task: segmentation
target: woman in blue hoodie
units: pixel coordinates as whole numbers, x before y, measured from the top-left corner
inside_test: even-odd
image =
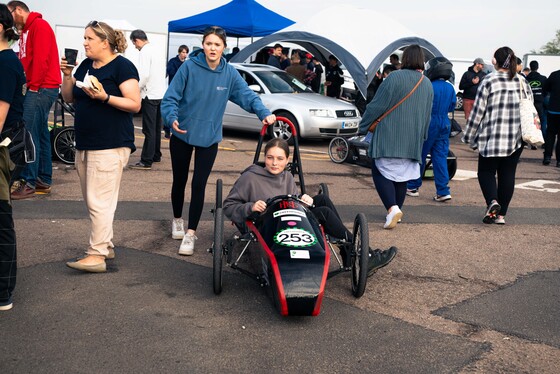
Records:
[[[206,184],[217,154],[218,144],[222,139],[222,118],[229,99],[245,110],[256,114],[264,124],[272,124],[277,119],[263,104],[259,97],[248,86],[234,67],[230,66],[222,56],[226,43],[226,32],[221,28],[213,25],[204,32],[202,43],[204,51],[182,64],[170,85],[161,103],[162,118],[167,126],[171,127],[170,150],[173,174],[173,181],[171,195],[174,218],[172,224],[172,238],[183,239],[178,254],[192,256],[194,249],[195,234],[203,208]],[[185,190],[188,178],[188,173],[193,150],[195,154],[193,180],[191,186],[191,202],[189,208],[188,226],[185,234],[182,216]]]

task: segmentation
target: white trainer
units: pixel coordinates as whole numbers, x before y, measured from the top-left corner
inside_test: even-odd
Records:
[[[185,235],[184,226],[184,222],[182,218],[174,218],[172,221],[172,239],[176,239],[178,240],[182,239]]]
[[[402,212],[397,205],[393,205],[391,209],[390,213],[388,213],[386,217],[386,221],[384,225],[384,229],[391,229],[395,227],[397,225],[398,221],[402,219],[403,214]]]
[[[195,240],[199,239],[195,236],[195,235],[187,233],[184,236],[178,252],[181,255],[185,255],[189,256],[194,254],[194,248]]]

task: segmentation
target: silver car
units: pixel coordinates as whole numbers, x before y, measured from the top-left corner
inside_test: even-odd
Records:
[[[259,94],[265,106],[277,116],[285,117],[295,125],[300,138],[331,138],[337,136],[351,136],[356,134],[361,118],[357,109],[353,104],[315,93],[302,82],[284,71],[267,65],[251,64],[232,64],[238,71],[252,90]],[[262,127],[261,123],[255,115],[247,112],[231,101],[227,105],[223,120],[223,128],[255,132],[259,132]],[[269,136],[274,137],[281,137],[289,141],[292,136],[289,126],[279,120],[275,125],[269,127]]]

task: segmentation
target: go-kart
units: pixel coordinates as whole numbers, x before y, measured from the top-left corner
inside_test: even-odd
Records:
[[[366,135],[359,135],[348,138],[340,137],[336,137],[331,140],[329,144],[328,151],[329,156],[332,162],[339,164],[346,162],[352,164],[356,164],[370,168],[372,159],[368,155],[368,150],[372,134],[368,132]],[[453,152],[449,149],[447,159],[448,172],[450,181],[455,176],[457,169],[457,158]],[[426,159],[426,166],[422,175],[423,178],[434,178],[431,156],[429,153]]]
[[[230,239],[224,240],[224,215],[222,207],[222,180],[218,178],[216,189],[216,202],[212,212],[214,216],[214,235],[212,247],[208,250],[213,254],[213,289],[215,294],[221,294],[223,287],[223,268],[224,264],[256,280],[270,291],[275,304],[283,316],[294,315],[310,315],[315,316],[319,314],[327,278],[345,272],[351,272],[351,284],[352,294],[358,298],[364,294],[368,276],[369,246],[368,224],[364,214],[360,213],[355,216],[349,261],[346,265],[333,246],[345,242],[326,235],[312,212],[298,196],[290,195],[275,196],[267,201],[267,208],[262,214],[255,214],[247,219],[244,227],[236,227],[239,231]],[[293,136],[294,142],[293,160],[287,169],[299,177],[300,191],[305,194],[305,188],[301,166],[297,136]],[[253,163],[260,164],[258,160],[267,126],[265,124],[260,133],[259,140]],[[296,134],[296,129],[290,121],[284,118],[277,119],[290,125],[292,134]],[[241,260],[247,257],[256,257],[252,267]],[[330,270],[331,255],[339,264],[334,270]],[[318,192],[329,194],[326,184],[322,183]]]

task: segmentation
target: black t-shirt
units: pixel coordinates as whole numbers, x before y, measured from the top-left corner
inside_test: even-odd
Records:
[[[74,85],[73,92],[75,107],[75,128],[76,150],[97,150],[128,147],[135,151],[134,138],[133,114],[118,109],[99,100],[93,100],[80,88]],[[88,58],[79,65],[74,75],[77,81],[82,81],[87,73],[96,77],[101,83],[108,94],[112,96],[123,96],[119,88],[120,84],[130,79],[139,80],[138,71],[131,61],[121,56],[118,56],[106,65],[98,69],[92,68],[93,60]]]
[[[23,107],[26,82],[23,66],[12,49],[0,51],[0,100],[10,104],[3,130],[4,131],[16,123],[22,120],[23,116]]]

